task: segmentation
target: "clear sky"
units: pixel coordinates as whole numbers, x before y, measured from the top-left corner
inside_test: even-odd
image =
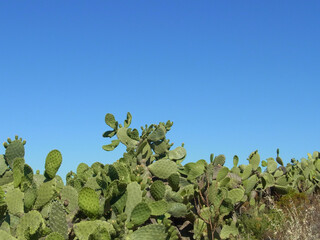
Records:
[[[320,151],[319,141],[320,131],[319,91],[320,81],[320,1],[271,0],[265,1],[213,1],[169,0],[99,1],[18,1],[2,0],[0,4],[0,141],[4,142],[9,137],[13,138],[17,134],[26,140],[26,161],[34,170],[38,169],[43,173],[46,155],[53,149],[61,150],[63,162],[58,174],[64,178],[69,170],[75,171],[78,164],[84,162],[90,165],[95,162],[112,163],[122,156],[124,147],[106,153],[101,147],[112,140],[101,137],[109,128],[104,121],[105,113],[113,113],[118,121],[123,122],[128,111],[133,115],[132,126],[138,128],[143,125],[172,120],[174,124],[167,137],[179,147],[183,142],[188,153],[185,163],[202,159],[209,161],[210,153],[227,155],[226,166],[231,167],[233,155],[238,154],[241,163],[247,164],[247,156],[258,148],[262,160],[276,155],[276,149],[280,147],[280,155],[287,164],[291,158],[301,159],[316,150]],[[3,147],[0,154],[6,152]]]

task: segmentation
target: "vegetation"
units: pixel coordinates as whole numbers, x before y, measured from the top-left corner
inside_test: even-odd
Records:
[[[37,239],[58,240],[69,239],[94,240],[125,239],[129,240],[224,239],[320,239],[320,202],[318,197],[320,176],[320,153],[315,152],[306,159],[299,161],[292,159],[290,164],[284,165],[277,149],[277,157],[261,161],[258,151],[254,151],[248,158],[248,165],[238,165],[238,157],[234,156],[231,170],[224,166],[226,160],[224,155],[210,156],[210,161],[201,160],[181,165],[187,154],[183,145],[172,149],[172,145],[165,135],[171,129],[173,122],[162,123],[141,127],[141,132],[130,127],[132,117],[129,112],[123,125],[119,124],[111,113],[106,115],[105,122],[112,129],[103,133],[104,138],[116,138],[102,148],[107,151],[113,151],[120,143],[126,145],[126,151],[121,158],[112,164],[94,163],[90,166],[85,163],[79,163],[76,173],[68,172],[65,186],[61,178],[56,174],[62,163],[62,154],[57,150],[53,150],[46,155],[44,175],[34,171],[24,160],[26,142],[16,136],[14,140],[9,139],[4,145],[5,153],[0,156],[0,239]]]

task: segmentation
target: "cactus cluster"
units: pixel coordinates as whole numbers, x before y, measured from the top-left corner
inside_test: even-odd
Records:
[[[105,122],[111,128],[102,135],[106,138],[117,138],[101,148],[107,151],[113,151],[120,143],[126,145],[126,151],[123,156],[112,164],[107,164],[96,162],[89,166],[85,163],[79,163],[76,172],[69,172],[66,177],[66,186],[57,174],[62,162],[62,154],[56,149],[49,152],[45,160],[44,173],[34,172],[24,159],[26,142],[16,136],[14,141],[10,139],[4,144],[5,153],[0,156],[0,239],[42,239],[52,240],[75,239],[91,240],[95,239],[160,240],[191,239],[203,240],[210,239],[235,239],[240,233],[241,220],[239,216],[241,207],[247,203],[251,205],[260,205],[261,210],[264,206],[259,203],[265,196],[282,195],[292,191],[312,193],[320,189],[320,152],[309,153],[307,158],[300,161],[294,159],[285,167],[277,149],[276,159],[271,158],[261,161],[257,150],[248,156],[248,165],[238,165],[239,159],[235,155],[233,159],[233,167],[230,169],[224,166],[226,159],[224,155],[210,156],[210,161],[201,160],[181,165],[186,156],[184,145],[171,149],[173,145],[165,136],[172,126],[173,122],[146,125],[139,130],[130,128],[132,117],[129,112],[123,124],[119,124],[111,113],[105,116]]]

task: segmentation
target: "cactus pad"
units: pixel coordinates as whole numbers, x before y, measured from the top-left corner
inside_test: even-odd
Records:
[[[6,193],[5,198],[6,203],[8,207],[9,212],[14,215],[23,214],[24,212],[24,204],[23,202],[24,194],[17,188],[10,190]]]
[[[60,233],[66,240],[68,238],[67,233],[68,235],[68,227],[66,219],[66,214],[64,208],[61,204],[61,203],[54,201],[52,204],[49,215],[49,223],[50,229],[54,232]]]
[[[177,167],[176,163],[168,159],[161,159],[153,163],[149,166],[149,170],[150,170],[152,174],[159,178],[164,179],[170,178],[169,177],[170,175],[177,172]]]
[[[163,199],[165,194],[165,187],[164,183],[160,180],[156,180],[155,183],[154,181],[150,188],[150,192],[153,198],[157,201]]]
[[[151,214],[151,210],[148,205],[147,203],[141,202],[140,203],[136,205],[131,214],[131,220],[135,225],[139,225],[143,224],[146,220],[148,220]]]
[[[142,201],[142,194],[140,186],[137,182],[133,182],[127,185],[127,199],[125,212],[127,215],[127,220],[129,220],[131,216],[131,213],[135,206]]]
[[[166,230],[164,225],[156,224],[152,224],[150,225],[144,226],[135,231],[128,236],[128,240],[156,240],[154,239],[161,240],[166,240],[167,236],[166,232],[164,231]]]
[[[41,215],[38,211],[32,210],[24,215],[21,219],[17,227],[16,234],[19,240],[20,239],[38,239],[42,236],[42,232],[44,231],[45,227],[45,222]],[[26,238],[26,236],[29,236],[29,238]]]
[[[5,143],[3,144],[6,149],[5,154],[5,158],[7,162],[11,169],[13,168],[13,163],[15,158],[24,158],[25,152],[24,145],[26,144],[26,140],[22,141],[22,138],[18,139],[18,136],[15,136],[15,140],[13,141],[12,142],[10,138],[8,138],[8,143]]]
[[[37,198],[35,204],[35,209],[39,209],[40,208],[46,204],[52,199],[53,199],[56,193],[56,179],[55,179],[50,180],[50,181],[42,183],[38,189],[37,192],[38,197]]]
[[[106,235],[113,234],[115,231],[111,223],[104,221],[98,220],[94,220],[96,221],[83,221],[74,225],[74,230],[75,234],[77,237],[77,239],[81,240],[98,239],[96,238],[90,238],[90,235],[94,234],[98,234],[100,232],[104,232],[105,234]],[[110,233],[108,234],[105,233]]]
[[[4,155],[1,154],[0,157],[0,176],[2,176],[8,168],[6,163],[5,160]]]
[[[100,206],[99,202],[99,198],[95,191],[93,189],[85,187],[79,193],[78,200],[78,204],[80,208],[87,216],[91,218],[95,218],[98,217],[99,213]]]
[[[168,208],[168,204],[165,200],[161,200],[159,201],[153,201],[149,203],[149,207],[151,210],[151,215],[155,216],[159,216],[165,214],[167,212]]]
[[[54,178],[57,172],[61,165],[62,161],[62,156],[60,152],[61,151],[55,150],[51,150],[53,151],[50,151],[46,158],[45,163],[45,173],[50,179]]]
[[[45,240],[65,240],[65,239],[60,233],[56,232],[53,232],[51,233],[47,236]]]

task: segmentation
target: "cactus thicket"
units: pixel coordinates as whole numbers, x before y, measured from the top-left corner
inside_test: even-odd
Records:
[[[182,165],[182,163],[188,156],[183,144],[171,150],[173,145],[166,136],[173,123],[169,122],[142,126],[140,131],[130,128],[132,117],[129,112],[123,124],[119,123],[111,113],[105,115],[105,123],[111,128],[102,134],[106,138],[116,138],[101,147],[106,151],[112,151],[120,144],[126,145],[126,153],[112,164],[95,162],[91,166],[80,162],[75,173],[71,171],[66,175],[66,185],[57,173],[62,163],[62,153],[56,149],[49,152],[45,160],[45,169],[43,175],[38,171],[34,172],[24,159],[26,141],[16,136],[13,142],[10,138],[4,143],[5,153],[0,155],[0,239],[30,239],[64,240],[69,239],[92,240],[96,239],[109,240],[156,240],[195,239],[199,240],[218,239],[236,239],[242,231],[241,210],[246,205],[259,206],[260,210],[268,207],[260,204],[266,196],[272,197],[286,194],[290,192],[304,192],[310,194],[317,192],[320,186],[320,155],[318,151],[299,161],[293,159],[285,167],[278,148],[276,158],[270,158],[261,161],[260,156],[257,150],[251,153],[248,158],[248,164],[239,165],[239,158],[234,156],[232,169],[224,166],[227,160],[224,155],[215,156],[211,154],[209,162],[203,159]]]

